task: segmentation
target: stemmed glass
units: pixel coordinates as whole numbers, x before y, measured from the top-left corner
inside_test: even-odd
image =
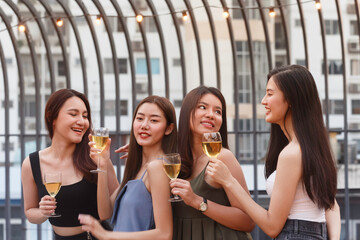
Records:
[[[55,198],[61,187],[62,183],[62,177],[61,173],[45,173],[44,176],[45,187],[50,196]],[[61,215],[54,212],[48,217],[61,217]]]
[[[166,154],[162,156],[163,166],[163,168],[167,176],[171,179],[175,179],[177,178],[181,168],[181,159],[180,154],[176,153],[169,153],[171,154]],[[175,202],[182,201],[182,200],[179,195],[175,195],[168,200],[171,202]]]
[[[90,170],[90,172],[94,173],[103,172],[107,172],[104,170],[100,169],[100,155],[101,153],[105,148],[106,147],[109,136],[109,131],[107,128],[103,127],[99,127],[97,128],[93,128],[92,133],[92,141],[96,143],[95,144],[94,147],[98,149],[98,158],[97,169],[93,170]]]
[[[209,133],[204,133],[202,137],[202,147],[204,152],[208,157],[212,158],[216,158],[220,152],[221,151],[222,143],[221,134],[218,132],[211,132]]]

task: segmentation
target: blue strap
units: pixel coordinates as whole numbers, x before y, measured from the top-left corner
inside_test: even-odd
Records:
[[[142,175],[141,180],[142,180],[144,176],[147,171],[147,168]]]

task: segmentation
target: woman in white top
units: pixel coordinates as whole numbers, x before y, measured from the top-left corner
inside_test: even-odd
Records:
[[[266,234],[275,239],[340,239],[340,209],[335,199],[337,188],[337,174],[326,130],[324,126],[320,101],[314,79],[310,72],[302,66],[292,65],[278,68],[271,71],[268,75],[268,81],[265,95],[262,102],[266,110],[266,121],[271,123],[271,133],[265,167],[267,182],[267,191],[271,198],[268,210],[264,209],[253,200],[230,173],[226,166],[220,161],[212,158],[207,170],[208,174],[224,187],[226,192],[230,192],[235,196],[238,206],[245,211]]]

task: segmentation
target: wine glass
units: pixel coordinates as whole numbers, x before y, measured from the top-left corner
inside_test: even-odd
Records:
[[[94,173],[103,172],[107,172],[104,170],[100,169],[100,155],[101,153],[105,148],[106,147],[109,136],[109,131],[107,128],[103,127],[98,127],[100,128],[93,128],[92,133],[92,141],[96,143],[95,144],[94,147],[98,149],[98,158],[97,169],[93,170],[90,170],[90,172]]]
[[[208,157],[212,158],[216,158],[220,152],[221,151],[222,143],[221,134],[218,132],[211,132],[209,133],[204,133],[202,137],[202,146],[203,150]]]
[[[55,198],[61,187],[62,183],[62,177],[61,173],[45,173],[44,176],[45,187],[50,196]],[[48,217],[61,217],[61,215],[54,212]]]
[[[169,153],[171,154],[166,154],[162,156],[163,166],[163,168],[167,176],[171,179],[176,179],[180,171],[181,167],[181,161],[180,154],[176,153]],[[175,195],[168,200],[171,202],[175,202],[182,201],[182,199],[177,195]]]

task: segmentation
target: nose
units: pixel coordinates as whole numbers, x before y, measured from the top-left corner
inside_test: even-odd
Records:
[[[214,111],[211,109],[209,109],[206,114],[207,117],[212,118],[213,118],[214,114]]]
[[[141,129],[148,129],[149,125],[148,126],[148,121],[146,120],[144,121],[143,121],[141,125]]]
[[[262,98],[261,103],[262,105],[266,105],[266,95]]]
[[[82,116],[79,116],[77,120],[77,124],[82,125],[84,124],[85,120]]]

